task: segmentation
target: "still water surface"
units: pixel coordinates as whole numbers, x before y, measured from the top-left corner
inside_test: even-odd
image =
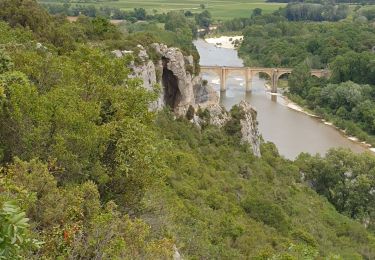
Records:
[[[287,102],[281,96],[277,96],[277,100],[266,91],[265,86],[265,80],[255,76],[252,82],[252,91],[250,94],[245,91],[243,76],[239,75],[231,75],[227,80],[227,91],[220,93],[219,80],[218,76],[214,74],[204,74],[203,78],[208,80],[220,94],[220,102],[228,109],[239,102],[244,99],[250,102],[251,105],[255,107],[258,112],[259,129],[265,141],[272,141],[277,146],[280,153],[287,158],[292,159],[302,152],[325,154],[329,148],[336,147],[346,147],[356,152],[362,152],[367,150],[365,147],[348,139],[333,127],[326,125],[319,120],[297,111],[293,110],[286,106]],[[219,48],[200,39],[193,42],[201,55],[200,64],[210,66],[216,65],[221,66],[243,66],[243,61],[237,55],[237,50]]]

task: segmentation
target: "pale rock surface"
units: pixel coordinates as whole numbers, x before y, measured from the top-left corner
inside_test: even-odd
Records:
[[[195,108],[202,103],[206,105],[218,103],[219,97],[210,85],[203,86],[202,79],[199,75],[192,75],[190,71],[194,69],[194,60],[192,55],[184,56],[178,48],[170,47],[163,44],[153,43],[150,47],[154,49],[162,58],[161,60],[154,62],[150,60],[146,50],[141,44],[136,47],[139,49],[138,56],[142,62],[141,64],[136,64],[133,62],[130,66],[132,73],[131,77],[141,78],[144,83],[145,88],[151,90],[155,84],[159,84],[163,87],[163,74],[166,69],[171,72],[176,79],[176,84],[178,87],[178,95],[174,104],[174,111],[179,115],[185,115],[187,110],[191,105]],[[162,91],[158,100],[158,101],[152,104],[152,109],[158,110],[166,105],[165,98],[165,88],[162,87]],[[112,52],[116,57],[121,57],[126,54],[122,51],[116,50]]]
[[[178,88],[180,95],[176,104],[175,108],[175,112],[180,115],[185,114],[187,110],[190,105],[195,106],[195,101],[193,89],[193,76],[186,69],[185,62],[185,58],[181,52],[178,48],[168,48],[166,45],[154,43],[152,46],[158,54],[162,56],[165,61],[165,65],[168,70],[172,72],[177,79]]]
[[[229,113],[227,112],[225,108],[221,106],[217,103],[218,104],[211,104],[205,107],[205,109],[207,109],[210,115],[210,120],[209,124],[214,125],[219,127],[223,127],[230,119],[231,118]]]
[[[240,111],[241,109],[244,113],[244,119],[240,119],[241,129],[241,136],[242,134],[241,142],[250,144],[252,148],[254,156],[260,157],[261,156],[260,149],[260,134],[258,128],[258,123],[256,119],[257,113],[255,109],[247,102],[245,101],[241,101],[239,105]]]
[[[200,77],[195,77],[193,81],[193,88],[195,100],[195,104],[201,104],[201,106],[205,106],[209,105],[218,104],[219,102],[219,97],[216,92],[211,85],[207,84],[208,85],[204,85],[202,82],[202,78]]]
[[[182,260],[182,258],[179,252],[178,251],[177,247],[176,246],[175,244],[173,247],[174,252],[173,256],[173,260]]]

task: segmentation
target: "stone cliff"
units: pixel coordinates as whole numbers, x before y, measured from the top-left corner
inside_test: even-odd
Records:
[[[260,134],[258,128],[258,121],[256,120],[257,114],[256,110],[247,102],[245,101],[241,101],[239,105],[239,109],[243,112],[243,119],[240,120],[241,130],[241,135],[242,137],[241,142],[250,144],[252,148],[253,152],[253,154],[259,157],[261,156],[260,149]]]
[[[194,61],[192,56],[184,56],[182,52],[177,48],[167,46],[163,44],[154,43],[146,47],[139,45],[137,46],[136,59],[130,66],[132,73],[131,77],[141,78],[144,83],[144,87],[151,90],[155,84],[159,84],[163,88],[157,101],[151,105],[151,109],[159,110],[165,106],[169,106],[178,116],[186,116],[199,127],[205,124],[210,124],[222,127],[231,120],[231,114],[226,111],[223,107],[219,105],[219,99],[218,95],[210,85],[205,81],[203,81],[200,75],[195,75]],[[252,148],[254,155],[260,156],[260,136],[258,130],[256,118],[256,111],[247,102],[243,101],[239,104],[239,108],[243,116],[240,122],[241,128],[241,142],[249,144]],[[117,50],[112,53],[119,57],[131,52]],[[203,117],[199,116],[197,111],[203,111],[209,116]]]
[[[142,79],[146,88],[151,90],[154,85],[158,84],[162,86],[162,90],[156,103],[152,105],[152,109],[159,109],[165,106],[169,106],[177,115],[185,115],[190,106],[196,108],[200,105],[205,106],[209,104],[214,104],[218,102],[218,96],[209,84],[203,84],[202,78],[198,75],[194,75],[194,61],[192,56],[184,56],[178,48],[168,47],[163,44],[154,43],[150,46],[147,46],[147,50],[153,53],[157,58],[153,57],[152,61],[144,46],[138,45],[137,62],[133,62],[130,67],[133,73],[130,77],[137,77]],[[113,52],[118,58],[129,52],[127,52],[117,50]]]

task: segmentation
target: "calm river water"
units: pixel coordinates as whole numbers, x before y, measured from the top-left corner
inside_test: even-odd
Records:
[[[326,125],[319,120],[297,111],[293,110],[286,106],[286,102],[281,96],[277,96],[277,100],[268,93],[265,88],[265,79],[254,78],[252,82],[252,90],[251,94],[246,93],[244,83],[243,76],[239,75],[231,75],[227,80],[227,90],[220,95],[220,101],[228,110],[245,98],[258,112],[259,128],[264,140],[273,142],[277,146],[280,153],[287,158],[293,159],[301,152],[315,153],[325,154],[328,149],[334,147],[347,147],[356,152],[362,152],[367,150],[365,147],[348,139],[333,127]],[[243,66],[243,62],[237,55],[237,50],[219,48],[200,39],[193,42],[200,53],[200,65],[207,65],[230,66]],[[219,79],[217,75],[212,74],[204,74],[203,78],[207,79],[215,88],[220,94]]]

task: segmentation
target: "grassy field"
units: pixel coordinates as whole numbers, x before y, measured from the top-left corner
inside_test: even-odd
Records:
[[[150,14],[155,10],[160,13],[175,10],[190,10],[193,12],[199,12],[202,10],[199,5],[203,4],[207,7],[205,8],[210,11],[215,19],[222,20],[238,17],[248,17],[253,9],[257,8],[261,8],[264,13],[270,13],[285,5],[286,4],[272,3],[267,3],[261,0],[148,0],[144,1],[142,0],[138,1],[134,0],[120,0],[116,1],[112,1],[97,3],[91,3],[88,5],[103,6],[110,6],[119,8],[125,10],[130,10],[137,7],[137,8],[144,7]],[[62,0],[40,0],[41,3],[50,3],[63,2]],[[82,4],[81,2],[76,4]]]

